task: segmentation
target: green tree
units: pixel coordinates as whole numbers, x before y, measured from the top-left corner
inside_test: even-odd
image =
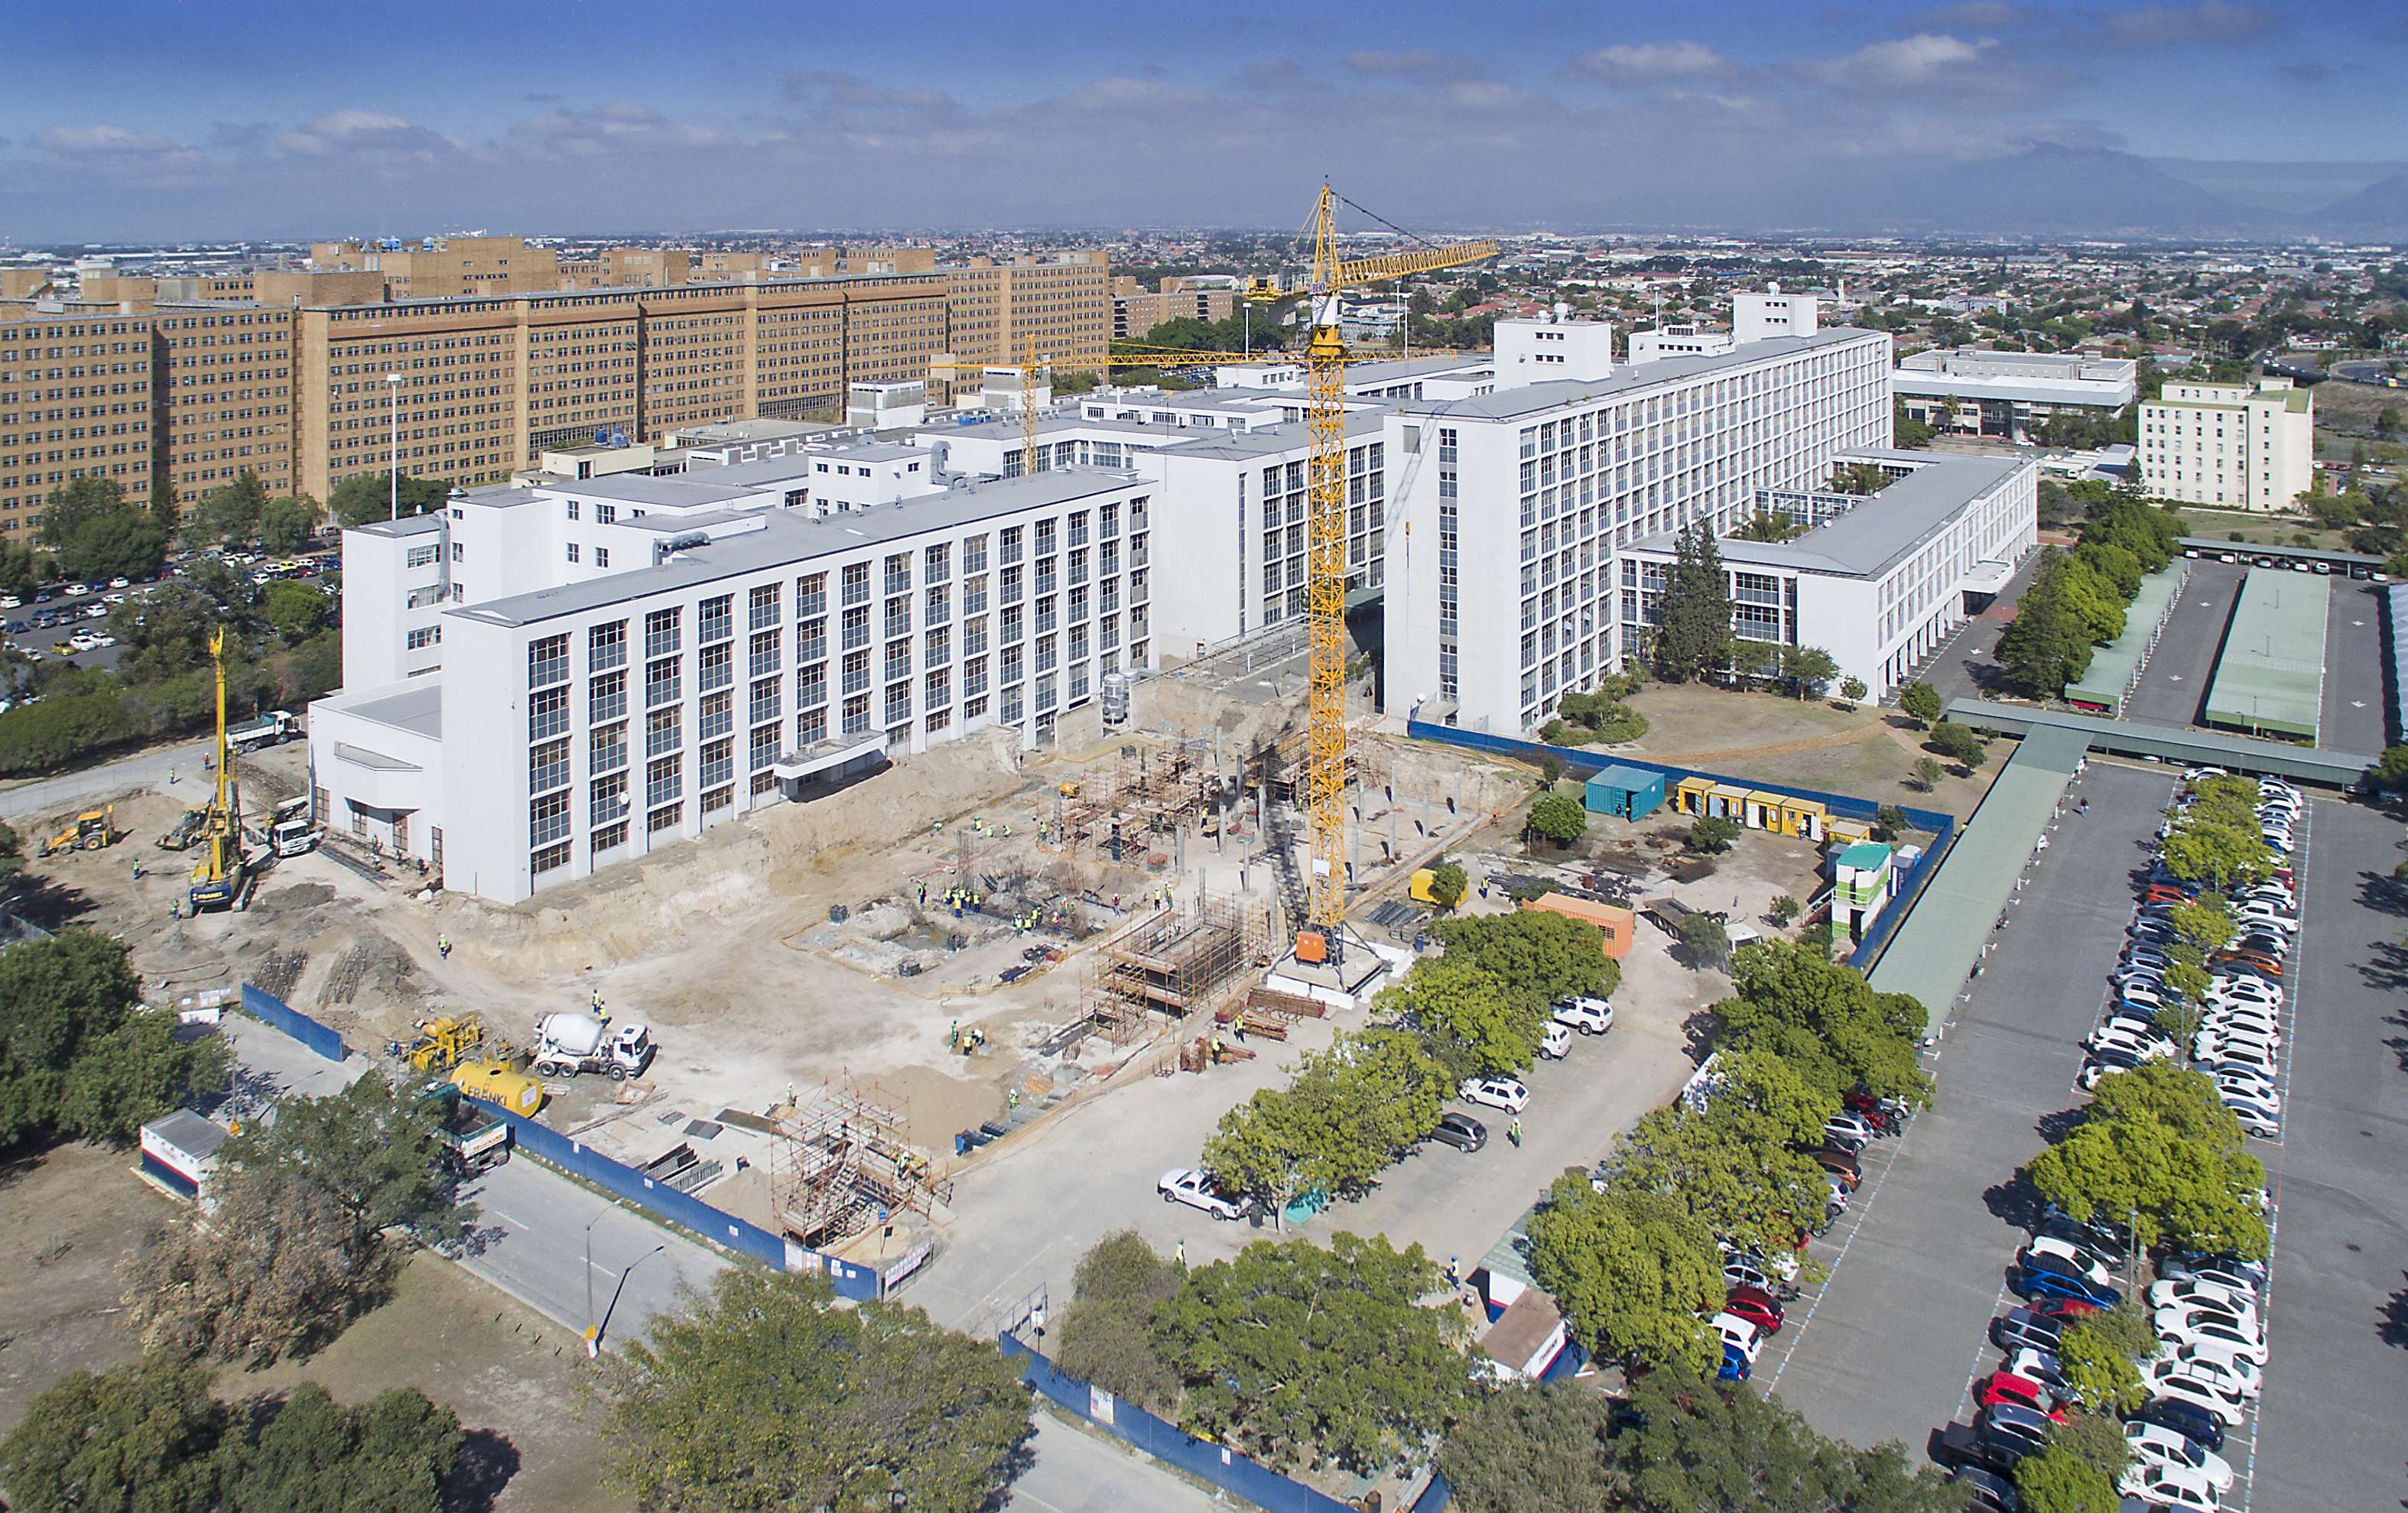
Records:
[[[226,1049],[213,1039],[179,1044],[172,1016],[139,1009],[140,986],[122,941],[78,926],[0,951],[0,1150],[42,1138],[75,1137],[122,1142],[133,1140],[140,1124],[200,1094],[224,1087]]]
[[[2129,1304],[2087,1314],[2068,1322],[2061,1333],[2057,1353],[2069,1385],[2084,1406],[2097,1411],[2128,1412],[2139,1407],[2150,1394],[2138,1370],[2138,1363],[2155,1355],[2160,1346],[2149,1320],[2133,1306]]]
[[[1943,721],[1932,729],[1928,745],[1944,759],[1956,763],[1970,770],[1980,766],[1985,753],[1985,746],[1980,735],[1967,726],[1951,721]]]
[[[1820,697],[1823,692],[1839,674],[1837,660],[1826,649],[1811,647],[1787,648],[1784,653],[1783,675],[1797,690],[1800,698]]]
[[[335,607],[326,592],[314,584],[280,579],[268,585],[262,595],[262,611],[287,643],[299,643],[332,623]]]
[[[2245,884],[2267,874],[2272,854],[2254,821],[2239,823],[2211,820],[2193,819],[2178,824],[2161,844],[2161,857],[2168,871],[2182,880],[2202,882],[2220,892],[2229,892],[2237,884]]]
[[[1670,681],[1688,681],[1726,663],[1731,639],[1731,610],[1727,577],[1710,527],[1703,521],[1676,538],[1675,556],[1659,606],[1659,620],[1653,645],[1656,670]]]
[[[1631,1513],[1824,1513],[1836,1508],[1868,1513],[1959,1513],[1964,1496],[1936,1467],[1911,1468],[1901,1446],[1891,1440],[1862,1450],[1817,1435],[1795,1411],[1742,1385],[1703,1382],[1666,1370],[1634,1386],[1631,1395],[1632,1422],[1610,1441],[1613,1463],[1629,1490],[1626,1500],[1607,1506]]]
[[[353,474],[337,483],[327,500],[327,511],[338,525],[354,527],[391,518],[393,485],[387,470]],[[398,480],[399,514],[404,517],[415,516],[438,506],[450,495],[449,482],[402,474]]]
[[[1785,928],[1802,913],[1802,905],[1795,896],[1785,893],[1775,895],[1770,904],[1770,913],[1777,923]]]
[[[1928,1023],[1925,1008],[1910,995],[1873,992],[1861,973],[1798,943],[1771,940],[1740,953],[1733,964],[1734,996],[1714,1004],[1711,1011],[1719,1026],[1720,1049],[1770,1050],[1824,1093],[1834,1097],[1856,1092],[1919,1104],[1928,1101],[1931,1081],[1921,1067],[1915,1045]]]
[[[2029,1513],[2116,1513],[2122,1505],[2114,1480],[2062,1447],[2051,1445],[2015,1463],[2014,1478],[2021,1506]]]
[[[1418,1031],[1447,1079],[1454,1082],[1477,1075],[1512,1073],[1531,1065],[1547,1021],[1546,1007],[1510,991],[1499,978],[1466,960],[1446,956],[1418,963],[1404,982],[1379,994],[1375,1006],[1383,1013]]]
[[[2132,1223],[2134,1247],[2146,1253],[2162,1242],[2188,1249],[2232,1252],[2255,1259],[2266,1255],[2271,1240],[2262,1216],[2245,1197],[2265,1186],[2264,1168],[2247,1149],[2237,1121],[2217,1099],[2214,1085],[2203,1074],[2161,1061],[2101,1077],[2082,1122],[2027,1163],[2024,1175],[2040,1195],[2082,1220],[2096,1217]]]
[[[1465,869],[1457,863],[1442,860],[1434,866],[1429,892],[1433,900],[1440,907],[1449,909],[1459,907],[1469,892],[1469,882]]]
[[[447,1506],[443,1485],[457,1463],[465,1439],[456,1414],[412,1389],[393,1389],[354,1407],[338,1404],[316,1382],[305,1382],[258,1416],[251,1439],[240,1449],[226,1513],[435,1513]]]
[[[280,1101],[275,1120],[257,1123],[227,1141],[220,1154],[221,1168],[273,1170],[298,1176],[329,1192],[352,1223],[363,1245],[389,1230],[401,1229],[426,1243],[444,1243],[458,1237],[477,1212],[457,1203],[457,1178],[444,1157],[441,1135],[444,1103],[410,1081],[395,1082],[380,1070],[370,1070],[336,1093],[318,1097],[295,1096]]]
[[[1911,825],[1903,808],[1896,805],[1882,805],[1877,807],[1873,827],[1874,839],[1886,841],[1905,834]]]
[[[1934,792],[1944,773],[1944,768],[1939,760],[1929,755],[1925,755],[1917,758],[1913,770],[1914,778],[1918,788],[1927,792]]]
[[[2054,549],[2045,549],[2029,585],[2016,606],[2015,617],[2001,635],[1996,653],[2000,664],[2025,691],[2042,698],[2056,698],[2088,667],[2096,636],[2092,612],[2096,593],[2086,570],[2078,581],[2074,564]]]
[[[0,892],[5,892],[5,885],[22,871],[23,864],[21,837],[16,830],[5,821],[0,821]]]
[[[1450,1506],[1463,1513],[1591,1513],[1620,1506],[1627,1483],[1611,1458],[1616,1404],[1603,1393],[1569,1381],[1547,1387],[1509,1387],[1479,1398],[1463,1420],[1451,1428],[1438,1456],[1439,1468],[1454,1491]]]
[[[236,1169],[212,1178],[213,1214],[185,1210],[148,1237],[123,1265],[129,1322],[145,1346],[183,1358],[236,1361],[257,1367],[322,1347],[356,1316],[383,1296],[392,1276],[391,1255],[371,1240],[366,1243],[329,1191],[291,1172]]]
[[[1585,831],[1589,816],[1581,799],[1564,793],[1550,792],[1541,794],[1533,804],[1527,818],[1527,827],[1534,835],[1566,848],[1579,840]]]
[[[1702,970],[1721,967],[1730,953],[1730,944],[1727,930],[1723,921],[1710,914],[1694,912],[1682,921],[1680,935],[1683,952],[1694,967]]]
[[[1183,1268],[1156,1253],[1135,1229],[1124,1229],[1104,1235],[1082,1258],[1075,1275],[1073,1302],[1061,1315],[1055,1333],[1056,1363],[1063,1371],[1155,1411],[1175,1416],[1179,1388],[1178,1377],[1154,1349],[1152,1333],[1156,1311],[1179,1291]]]
[[[1697,818],[1689,828],[1684,844],[1689,850],[1703,855],[1719,854],[1729,849],[1730,846],[1743,832],[1743,827],[1734,821],[1721,816],[1703,815]]]
[[[1711,1372],[1720,1361],[1719,1343],[1704,1323],[1723,1297],[1722,1263],[1711,1233],[1675,1198],[1616,1182],[1600,1194],[1585,1177],[1575,1172],[1558,1178],[1528,1222],[1532,1277],[1563,1307],[1576,1338],[1601,1359]]]
[[[1742,1249],[1767,1255],[1784,1254],[1824,1215],[1825,1185],[1820,1167],[1802,1152],[1782,1142],[1772,1122],[1733,1104],[1698,1110],[1678,1104],[1645,1115],[1620,1141],[1609,1165],[1608,1186],[1670,1195],[1712,1235]]]
[[[1185,1389],[1183,1426],[1238,1447],[1273,1467],[1337,1465],[1359,1472],[1380,1467],[1442,1430],[1469,1403],[1469,1377],[1455,1315],[1419,1306],[1439,1282],[1438,1271],[1417,1244],[1398,1252],[1383,1236],[1362,1238],[1340,1231],[1326,1249],[1304,1241],[1251,1243],[1234,1259],[1189,1271],[1178,1296],[1162,1307],[1155,1325],[1156,1346],[1180,1375]]]
[[[269,500],[260,512],[257,539],[263,550],[281,555],[296,553],[309,543],[325,513],[322,507],[306,496],[280,496]]]
[[[1619,966],[1604,955],[1602,935],[1595,925],[1547,910],[1523,910],[1510,915],[1444,920],[1433,926],[1449,960],[1462,959],[1499,978],[1509,989],[1543,1013],[1552,1004],[1570,996],[1610,997],[1619,982]]]
[[[1932,685],[1921,680],[1912,680],[1899,689],[1899,701],[1901,711],[1924,726],[1935,724],[1942,718],[1944,705],[1942,696]]]
[[[2408,744],[2387,747],[2370,772],[2372,782],[2381,790],[2395,793],[2408,791]]]
[[[105,579],[120,576],[141,577],[155,573],[165,561],[169,534],[154,514],[126,501],[121,485],[84,474],[70,480],[49,495],[37,527],[39,541],[50,550],[59,570],[71,579]]]
[[[889,1507],[971,1513],[998,1498],[1032,1430],[1026,1389],[994,1343],[937,1327],[920,1309],[885,1300],[840,1307],[827,1281],[816,1276],[737,1267],[723,1271],[690,1309],[656,1315],[644,1338],[604,1357],[601,1383],[612,1477],[647,1507],[690,1509]]]
[[[254,545],[258,540],[263,514],[269,498],[255,470],[244,468],[231,480],[207,491],[184,517],[184,535],[189,541],[237,549]]]
[[[47,575],[46,565],[29,546],[11,541],[0,543],[0,594],[22,597],[30,596]]]
[[[2205,892],[2196,899],[2177,904],[2166,912],[2166,921],[2180,941],[2203,954],[2214,952],[2229,944],[2237,935],[2237,926],[2227,902],[2219,895]]]
[[[1870,688],[1863,680],[1854,676],[1848,676],[1842,680],[1840,691],[1842,698],[1853,708],[1861,703],[1870,693]]]
[[[1299,1195],[1316,1192],[1336,1196],[1357,1192],[1433,1128],[1453,1086],[1416,1034],[1374,1029],[1338,1037],[1328,1050],[1304,1056],[1286,1090],[1258,1090],[1248,1103],[1227,1111],[1202,1149],[1202,1166],[1227,1189],[1255,1198],[1276,1215]]]
[[[0,1483],[6,1483],[13,1507],[89,1510],[93,1513],[214,1513],[227,1489],[229,1468],[219,1451],[230,1425],[227,1410],[210,1396],[208,1371],[171,1358],[153,1355],[96,1376],[77,1370],[34,1398],[24,1418],[0,1445]]]

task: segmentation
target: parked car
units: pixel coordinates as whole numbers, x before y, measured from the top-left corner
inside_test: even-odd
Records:
[[[2207,1356],[2227,1355],[2262,1368],[2268,1361],[2268,1348],[2261,1334],[2208,1313],[2187,1313],[2171,1309],[2159,1311],[2153,1321],[2161,1340],[2179,1348],[2191,1348]]]
[[[1875,1137],[1876,1131],[1870,1122],[1859,1115],[1842,1112],[1828,1118],[1823,1129],[1826,1143],[1852,1152],[1859,1151]]]
[[[2144,1383],[2157,1395],[2190,1404],[2212,1414],[2228,1428],[2238,1425],[2246,1417],[2248,1397],[2229,1381],[2197,1370],[2196,1365],[2169,1359],[2152,1362],[2143,1369]]]
[[[1752,1377],[1752,1363],[1745,1353],[1735,1347],[1726,1344],[1723,1349],[1722,1363],[1716,1373],[1717,1380],[1745,1382]]]
[[[1760,1305],[1752,1301],[1734,1297],[1727,1302],[1723,1312],[1752,1324],[1765,1336],[1776,1335],[1784,1324],[1784,1316],[1777,1304]]]
[[[1485,1126],[1478,1120],[1460,1112],[1448,1112],[1441,1115],[1427,1137],[1437,1142],[1454,1147],[1467,1153],[1475,1152],[1484,1148],[1487,1135]]]
[[[2044,1262],[2042,1266],[2022,1266],[2017,1269],[2016,1289],[2025,1298],[2035,1300],[2052,1297],[2074,1297],[2104,1307],[2116,1306],[2123,1301],[2122,1294],[2113,1287],[2091,1282],[2077,1275],[2046,1269]]]
[[[1554,1006],[1552,1017],[1554,1021],[1584,1035],[1601,1035],[1611,1030],[1613,1022],[1613,1010],[1610,1001],[1588,996],[1577,996],[1561,1001]]]
[[[2157,1268],[2160,1277],[2203,1282],[2223,1288],[2234,1294],[2254,1299],[2264,1291],[2270,1272],[2263,1262],[2247,1261],[2227,1254],[2176,1254],[2161,1259]]]
[[[1568,1056],[1571,1042],[1572,1031],[1562,1023],[1551,1022],[1543,1030],[1537,1054],[1545,1059],[1560,1060]]]
[[[2235,1479],[2231,1466],[2200,1441],[2167,1425],[2137,1420],[2126,1422],[2124,1433],[2128,1447],[2137,1461],[2179,1466],[2201,1475],[2219,1492],[2229,1491]]]
[[[2030,1305],[2031,1311],[2041,1318],[2061,1326],[2082,1317],[2100,1311],[2098,1305],[2084,1299],[2069,1297],[2044,1299]]]
[[[2204,1477],[2186,1468],[2157,1462],[2137,1461],[2127,1465],[2117,1480],[2117,1492],[2127,1497],[2138,1497],[2153,1507],[2177,1510],[2181,1513],[2218,1513],[2221,1499]]]
[[[1977,1406],[1986,1407],[2003,1404],[2032,1408],[2057,1424],[2068,1421],[2068,1414],[2057,1406],[2055,1396],[2040,1384],[2002,1369],[1977,1384],[1975,1396]]]
[[[1975,1513],[2017,1513],[2021,1506],[2019,1496],[2012,1480],[1995,1472],[1975,1465],[1960,1465],[1951,1472],[1949,1481],[1966,1488],[1970,1508]]]
[[[1742,1307],[1758,1311],[1770,1317],[1774,1321],[1772,1328],[1777,1331],[1785,1315],[1784,1306],[1768,1290],[1746,1285],[1736,1285],[1729,1289],[1726,1308],[1738,1313]]]
[[[2150,1401],[2127,1418],[2127,1422],[2154,1424],[2173,1430],[2211,1451],[2220,1451],[2225,1445],[2224,1421],[2214,1414],[2197,1405],[2184,1400],[2161,1397]]]
[[[1526,1108],[1529,1099],[1528,1091],[1519,1079],[1509,1077],[1469,1078],[1459,1087],[1458,1095],[1467,1101],[1509,1111],[1517,1115]]]
[[[1993,1342],[2003,1349],[2014,1351],[2028,1346],[2055,1351],[2060,1336],[2060,1324],[2042,1317],[2031,1307],[2017,1306],[1993,1320],[1991,1334]]]
[[[1976,1434],[1987,1441],[2027,1454],[2036,1453],[2046,1446],[2052,1425],[2047,1418],[2032,1408],[2010,1404],[2000,1404],[1983,1408],[1976,1419]]]
[[[2106,1259],[2086,1244],[2044,1228],[2027,1243],[2019,1262],[2027,1265],[2062,1263],[2061,1269],[2097,1283],[2104,1283],[2112,1279],[2112,1267]]]
[[[1184,1205],[1203,1210],[1217,1219],[1234,1220],[1241,1216],[1247,1206],[1244,1202],[1223,1193],[1206,1172],[1191,1169],[1171,1169],[1157,1181],[1157,1189],[1166,1202]]]
[[[1767,1333],[1754,1323],[1735,1314],[1721,1311],[1710,1320],[1710,1325],[1720,1337],[1726,1349],[1737,1349],[1752,1364],[1760,1352]]]
[[[1852,1192],[1862,1181],[1862,1172],[1857,1158],[1842,1151],[1825,1149],[1813,1152],[1815,1163]]]

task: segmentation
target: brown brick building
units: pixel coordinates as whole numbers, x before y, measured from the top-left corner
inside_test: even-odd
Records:
[[[74,476],[91,474],[111,478],[138,505],[150,502],[153,480],[154,337],[152,314],[79,306],[49,308],[0,305],[0,532],[14,540],[30,535],[47,494]]]

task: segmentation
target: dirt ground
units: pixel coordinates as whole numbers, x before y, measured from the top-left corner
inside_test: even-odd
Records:
[[[583,1359],[575,1337],[438,1258],[421,1254],[407,1263],[393,1298],[356,1322],[318,1356],[256,1372],[232,1366],[220,1375],[215,1390],[229,1401],[315,1380],[342,1401],[357,1401],[396,1386],[416,1386],[460,1415],[488,1485],[501,1485],[496,1510],[632,1506],[625,1499],[595,1491],[593,1471],[601,1444],[578,1394]],[[34,1397],[74,1369],[105,1370],[139,1353],[122,1323],[118,1269],[146,1228],[173,1215],[175,1204],[133,1176],[133,1153],[75,1144],[16,1163],[0,1176],[0,1434],[15,1426]]]

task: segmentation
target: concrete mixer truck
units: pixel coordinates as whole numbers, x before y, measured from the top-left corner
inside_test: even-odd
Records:
[[[615,1081],[643,1075],[656,1049],[646,1026],[636,1024],[612,1025],[608,1017],[578,1012],[546,1014],[536,1022],[530,1056],[531,1069],[540,1078],[562,1078],[600,1071]]]

